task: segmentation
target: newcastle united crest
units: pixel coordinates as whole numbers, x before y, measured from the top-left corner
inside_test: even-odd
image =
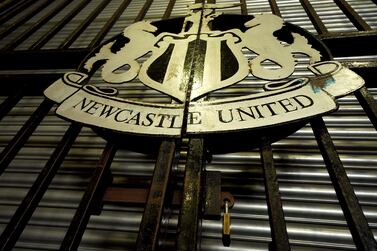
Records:
[[[279,17],[271,14],[241,15],[225,15],[218,10],[231,5],[196,4],[189,7],[189,14],[185,17],[153,22],[143,21],[135,23],[124,29],[122,33],[93,51],[76,71],[67,73],[45,90],[45,96],[58,103],[57,114],[67,119],[119,133],[148,136],[179,137],[183,135],[198,135],[227,134],[243,131],[250,132],[292,124],[335,111],[337,107],[336,98],[346,95],[363,86],[364,82],[359,76],[336,61],[331,61],[331,57],[323,44],[306,31],[296,26],[285,22]],[[119,90],[137,81],[169,98],[166,103],[136,100],[122,97]],[[257,92],[234,93],[225,97],[221,95],[212,95],[237,85],[244,86],[247,81],[264,86]],[[91,80],[94,74],[100,75],[101,83],[97,84]],[[300,61],[306,62],[305,70]]]

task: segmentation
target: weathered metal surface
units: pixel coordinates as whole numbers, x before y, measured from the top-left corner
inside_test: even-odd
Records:
[[[272,241],[270,245],[270,250],[290,250],[290,246],[284,215],[281,199],[279,191],[278,179],[276,174],[276,170],[274,165],[272,149],[271,144],[268,138],[264,137],[261,142],[261,157],[263,169],[264,180],[266,197],[267,201],[268,208],[269,220],[271,231],[271,235]]]
[[[71,147],[75,140],[81,129],[81,125],[76,124],[72,124],[65,134],[61,141],[54,151],[43,169],[18,208],[15,212],[7,226],[5,228],[0,237],[0,250],[5,251],[13,248],[25,227],[38,205],[55,175],[57,171]]]
[[[205,175],[204,194],[205,192],[204,199],[204,208],[203,217],[209,219],[220,219],[221,215],[222,200],[221,199],[221,172],[210,171],[206,171],[204,175]]]
[[[112,176],[110,170],[110,166],[116,152],[116,145],[112,143],[108,143],[104,149],[101,157],[94,172],[92,177],[82,198],[78,208],[73,218],[66,234],[60,246],[60,250],[77,250],[89,219],[92,214],[99,214],[101,210],[102,204],[101,204],[103,195],[107,187],[112,180]]]
[[[136,244],[136,250],[144,251],[149,250],[156,250],[158,247],[158,240],[165,200],[168,192],[167,190],[170,179],[172,166],[175,156],[176,145],[174,141],[164,140],[161,145],[156,163],[146,205],[144,211],[142,220],[140,225],[138,237]]]
[[[358,32],[336,33],[332,33],[321,35],[320,34],[320,38],[329,49],[334,57],[349,57],[356,56],[377,55],[377,48],[373,45],[377,43],[377,31],[365,31],[363,32]],[[370,60],[373,62],[374,60]],[[352,48],[352,50],[349,49]]]
[[[377,243],[370,228],[360,205],[341,161],[337,153],[333,142],[328,132],[325,124],[322,118],[317,118],[312,120],[311,125],[328,171],[333,185],[344,214],[355,244],[358,250],[377,250]]]
[[[203,139],[193,138],[189,140],[188,152],[183,187],[183,192],[182,205],[180,211],[177,231],[176,250],[181,251],[197,250],[198,241],[199,219],[202,209],[202,197],[201,193],[202,189],[201,185],[203,162],[203,151],[204,153]]]

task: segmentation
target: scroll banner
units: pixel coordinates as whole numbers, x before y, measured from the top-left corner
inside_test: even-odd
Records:
[[[263,93],[206,102],[191,102],[187,116],[187,134],[201,134],[221,132],[227,132],[267,127],[294,122],[334,111],[338,107],[334,98],[348,94],[363,86],[364,82],[359,76],[350,70],[341,66],[338,62],[328,61],[312,65],[308,68],[318,77],[296,79],[280,85],[272,83],[266,85],[269,90]],[[68,72],[44,91],[46,97],[60,104],[56,112],[59,115],[67,119],[89,125],[132,134],[177,137],[181,137],[184,113],[184,104],[153,104],[122,99],[107,94],[94,86],[81,84],[89,77],[85,74],[78,72]]]

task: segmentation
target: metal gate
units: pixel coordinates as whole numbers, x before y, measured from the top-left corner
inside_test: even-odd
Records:
[[[287,138],[271,145],[266,137],[259,148],[245,152],[212,155],[206,151],[204,139],[198,138],[165,141],[151,154],[136,153],[119,146],[119,142],[107,142],[85,127],[55,117],[53,103],[43,98],[42,91],[65,72],[75,68],[92,49],[133,22],[145,19],[165,19],[185,14],[186,6],[194,1],[82,0],[78,1],[66,0],[55,1],[5,0],[0,3],[0,77],[2,84],[0,112],[0,142],[2,149],[0,156],[0,222],[1,226],[0,247],[5,250],[147,250],[155,248],[161,250],[302,250],[376,250],[376,244],[372,234],[377,225],[376,189],[377,165],[377,106],[374,100],[377,51],[377,6],[375,0],[295,0],[289,1],[277,0],[240,1],[240,6],[225,11],[230,13],[247,14],[270,12],[311,31],[326,44],[335,58],[361,75],[366,81],[366,86],[355,93],[340,100],[340,109],[336,113],[317,119]],[[235,203],[231,210],[231,247],[223,246],[221,207],[224,197]],[[159,99],[158,93],[144,89],[136,83],[128,91],[131,98]],[[245,83],[225,93],[220,92],[215,95],[231,95],[251,86]]]

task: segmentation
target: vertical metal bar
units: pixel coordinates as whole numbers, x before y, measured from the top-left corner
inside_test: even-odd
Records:
[[[16,15],[21,11],[28,7],[34,3],[36,2],[33,0],[25,0],[27,1],[23,1],[19,4],[10,10],[8,11],[0,17],[0,24],[2,24],[4,23]],[[51,2],[47,1],[43,4],[48,4]],[[33,11],[31,16],[35,15],[36,13]]]
[[[197,244],[197,235],[199,220],[199,216],[201,209],[201,180],[203,164],[203,154],[204,152],[203,139],[193,138],[189,140],[188,153],[183,186],[183,195],[178,224],[177,237],[176,250],[180,251],[187,250],[196,250]]]
[[[170,0],[163,16],[162,19],[166,19],[170,17],[172,11],[175,4],[176,0]]]
[[[0,33],[0,39],[3,38],[8,35],[19,27],[27,21],[33,16],[40,12],[42,10],[52,2],[46,1],[46,2],[39,6],[31,12],[17,20],[16,22],[11,24],[7,29]]]
[[[273,159],[273,155],[271,145],[269,139],[263,136],[261,143],[261,157],[263,169],[264,180],[267,203],[268,208],[269,220],[271,231],[271,235],[272,241],[271,246],[271,250],[290,250],[289,240],[285,222],[281,199],[279,189],[278,181],[274,164]]]
[[[24,86],[20,88],[12,95],[8,96],[6,100],[1,103],[0,108],[0,120],[2,120],[4,116],[6,116],[9,112],[19,101],[23,96],[25,92],[25,86]]]
[[[272,13],[275,15],[282,17],[281,13],[277,4],[275,0],[269,0],[269,2],[271,9]]]
[[[328,33],[328,31],[324,24],[308,0],[300,0],[300,2],[314,26],[318,33],[319,34],[321,35],[322,34]]]
[[[66,0],[45,15],[39,20],[25,31],[13,40],[12,41],[12,42],[3,48],[6,50],[11,50],[15,48],[23,42],[30,36],[46,23],[54,16],[69,4],[72,0]]]
[[[377,103],[373,96],[369,93],[368,89],[364,86],[354,93],[360,104],[363,108],[376,130],[377,130]]]
[[[176,145],[174,140],[169,141],[165,140],[161,144],[156,164],[153,175],[153,177],[149,192],[147,201],[139,230],[137,241],[136,250],[140,251],[155,250],[157,249],[159,232],[163,209],[165,199],[175,153],[175,149]]]
[[[158,155],[148,196],[138,234],[136,245],[136,250],[141,251],[154,250],[158,249],[158,240],[160,227],[167,190],[171,174],[171,171],[174,158],[176,145],[175,140],[164,140],[161,144]],[[135,21],[135,22],[144,17],[152,2],[153,1],[147,1],[143,7]],[[169,17],[175,2],[176,0],[170,1],[164,14],[163,19],[165,19]]]
[[[22,3],[24,1],[16,0],[5,0],[1,3],[0,4],[0,13],[4,11],[10,11],[10,9],[15,7],[18,4]]]
[[[66,132],[61,141],[56,148],[34,183],[13,216],[0,237],[0,250],[5,251],[11,250],[14,246],[25,227],[30,218],[37,207],[53,178],[80,131],[81,130],[81,126],[77,124],[72,124]]]
[[[32,50],[36,50],[41,48],[56,34],[68,23],[92,0],[84,0],[78,5],[68,14],[59,22],[49,31],[39,38],[29,49]]]
[[[59,49],[68,49],[81,34],[103,10],[108,4],[111,0],[103,0],[90,14],[75,30],[71,33],[59,47]]]
[[[18,152],[31,135],[35,129],[39,124],[52,107],[54,103],[46,99],[45,99],[18,132],[15,136],[4,149],[0,154],[0,175],[13,159]]]
[[[334,0],[334,1],[343,12],[350,20],[355,26],[358,30],[365,31],[373,30],[372,29],[362,18],[345,0]]]
[[[355,244],[358,250],[377,250],[377,244],[363,212],[358,202],[358,200],[344,168],[322,118],[316,118],[311,121],[312,128],[325,163],[330,177],[342,209]]]
[[[241,14],[243,15],[247,15],[248,13],[246,2],[246,0],[240,0],[241,8]]]
[[[145,4],[144,5],[138,15],[135,20],[135,22],[140,21],[144,18],[150,7],[153,1],[154,0],[146,0]]]
[[[90,217],[94,212],[98,206],[97,204],[101,203],[103,193],[105,192],[106,184],[107,182],[111,182],[111,178],[110,167],[113,159],[116,152],[116,145],[112,143],[107,143],[87,188],[82,198],[78,208],[72,220],[68,230],[60,247],[60,250],[77,250]]]
[[[118,20],[121,15],[127,7],[130,4],[131,0],[124,0],[114,13],[102,28],[101,30],[95,37],[91,42],[89,45],[89,48],[93,48],[99,45],[104,38],[117,20]]]

